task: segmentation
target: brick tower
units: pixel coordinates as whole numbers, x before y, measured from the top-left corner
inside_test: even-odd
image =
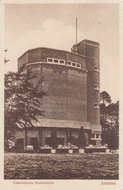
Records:
[[[100,73],[99,54],[99,43],[88,40],[84,40],[77,44],[77,53],[85,56],[86,66],[87,72],[88,70],[87,81],[87,121],[90,122],[91,128],[92,131],[90,132],[92,133],[91,140],[92,144],[96,144],[100,143],[101,135],[100,116],[100,110],[99,106],[100,100],[100,90],[99,92],[100,86]],[[100,134],[99,132],[100,130]]]
[[[42,146],[47,145],[51,146],[52,142],[51,139],[51,135],[54,129],[56,131],[57,145],[65,145],[70,142],[71,144],[79,146],[81,129],[83,128],[85,136],[85,143],[83,143],[83,146],[91,144],[96,145],[101,144],[101,129],[100,122],[99,93],[100,76],[99,67],[99,45],[97,42],[93,42],[89,40],[84,40],[73,46],[71,53],[67,51],[41,47],[34,49],[29,50],[22,55],[18,60],[18,71],[23,65],[25,72],[29,71],[38,77],[32,81],[34,86],[38,81],[41,80],[41,86],[48,95],[41,99],[41,109],[45,112],[44,116],[41,116],[33,129],[28,129],[27,134],[27,144],[32,145],[37,142]],[[16,139],[17,143],[23,142],[22,143],[24,147],[25,143],[25,131],[21,130],[16,132]]]

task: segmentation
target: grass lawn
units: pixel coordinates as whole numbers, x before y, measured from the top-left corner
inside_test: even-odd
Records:
[[[118,155],[114,154],[75,154],[71,155],[67,154],[34,154],[22,153],[18,154],[14,153],[6,153],[4,157],[5,158],[4,165],[4,178],[7,179],[118,179]]]

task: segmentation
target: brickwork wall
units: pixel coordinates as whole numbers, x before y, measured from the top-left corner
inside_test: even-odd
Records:
[[[19,71],[21,67],[27,63],[28,63],[28,53],[27,52],[23,54],[18,60],[18,69]]]
[[[73,120],[86,121],[87,119],[87,89],[86,85],[87,81],[87,74],[82,72],[79,72],[70,68],[67,70],[64,68],[62,72],[59,72],[60,66],[51,65],[53,66],[46,65],[42,67],[42,75],[44,79],[43,84],[43,88],[47,93],[48,96],[44,97],[43,98],[43,103],[42,108],[46,110],[45,118],[54,119]],[[52,68],[55,67],[55,69]]]
[[[99,68],[99,44],[97,43],[85,40],[76,45],[78,49],[78,54],[71,53],[66,51],[46,48],[39,48],[28,51],[19,58],[19,67],[26,63],[44,62],[45,63],[33,64],[27,66],[27,70],[31,70],[34,75],[35,73],[38,77],[33,82],[33,84],[37,84],[41,79],[42,83],[41,84],[43,89],[47,92],[47,96],[43,97],[42,101],[42,110],[45,111],[45,115],[44,119],[69,120],[79,121],[86,122],[90,122],[94,126],[98,126],[100,123],[100,112],[99,108],[94,108],[94,104],[99,104],[99,91],[94,89],[94,84],[97,84],[99,88],[100,81],[99,76],[99,72],[94,71],[95,66]],[[80,63],[83,69],[88,71],[88,72],[80,70],[76,68],[69,67],[62,65],[63,66],[52,64],[47,63],[47,58],[51,58],[64,59],[66,65],[68,60],[69,61]]]
[[[66,72],[61,72],[61,73],[53,71],[52,67],[56,67],[54,68],[58,69],[58,66],[54,65],[43,65],[42,68],[42,75],[44,79],[43,86],[44,91],[46,91],[47,95],[48,96],[43,97],[43,102],[42,109],[46,110],[45,111],[45,117],[43,118],[56,119],[67,119],[67,114],[66,116],[67,108],[67,90],[66,92],[67,87],[66,80],[67,80],[67,76]]]
[[[74,120],[87,121],[87,73],[80,72],[75,70],[69,69],[68,73],[67,84],[67,113],[68,119]]]
[[[37,76],[37,78],[33,79],[33,84],[37,84],[41,79],[42,83],[42,87],[43,89],[47,94],[47,96],[43,97],[42,101],[42,110],[45,111],[45,115],[43,118],[51,119],[68,120],[73,120],[86,122],[87,120],[87,73],[76,68],[67,67],[63,65],[62,66],[48,63],[46,65],[47,58],[53,58],[64,59],[67,65],[67,61],[78,62],[76,63],[81,63],[82,67],[82,68],[86,70],[86,65],[85,58],[81,56],[64,51],[60,50],[56,50],[45,48],[38,48],[33,50],[29,50],[26,54],[28,54],[28,63],[42,62],[43,61],[45,63],[41,64],[32,64],[27,66],[27,71],[31,71],[33,74]],[[19,60],[23,60],[23,55]]]
[[[31,63],[41,61],[41,49],[39,48],[31,50],[28,51],[28,63]]]
[[[87,83],[87,121],[96,126],[100,125],[100,109],[98,108],[94,108],[94,104],[98,104],[99,107],[100,97],[99,90],[95,90],[94,88],[94,84],[96,84],[98,87],[99,89],[100,85],[100,75],[99,71],[95,71],[95,67],[99,67],[97,68],[100,69],[99,60],[99,44],[91,41],[85,40],[78,44],[78,53],[82,54],[87,57],[84,59],[86,60],[86,64],[88,72]]]

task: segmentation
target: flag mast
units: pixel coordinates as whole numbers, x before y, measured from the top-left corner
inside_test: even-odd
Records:
[[[77,44],[77,17],[76,19],[76,46]]]

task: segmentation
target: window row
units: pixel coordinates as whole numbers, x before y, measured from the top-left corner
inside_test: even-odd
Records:
[[[58,64],[65,65],[65,60],[61,59],[51,58],[47,58],[47,62],[50,63]],[[77,68],[81,68],[81,64],[79,63],[68,61],[67,62],[67,66],[76,67]],[[94,71],[99,71],[99,69],[96,65],[94,68]],[[26,64],[29,65],[32,64],[30,65],[34,64],[38,64],[41,62],[36,62],[34,63],[30,63]],[[95,88],[97,88],[96,86]]]
[[[65,60],[61,59],[59,59],[47,58],[47,62],[50,63],[54,63],[58,64],[56,63],[60,64],[64,64],[65,66]]]
[[[65,60],[61,59],[49,58],[47,58],[47,62],[50,63],[61,64],[65,65]],[[81,68],[81,64],[79,63],[68,61],[67,64],[67,66],[76,67],[77,68]]]
[[[81,68],[81,64],[69,61],[68,60],[67,65],[70,66],[80,68]]]
[[[47,58],[47,63],[51,63],[56,64],[65,65],[65,60],[61,59],[51,58]],[[79,63],[68,61],[67,62],[67,66],[74,67],[81,69],[81,64]],[[94,68],[94,71],[99,71],[99,69],[96,65]],[[30,63],[26,64],[29,65],[32,64],[30,65],[34,64],[38,64],[41,62],[36,62],[34,63]],[[94,88],[96,89],[100,89],[99,88],[97,85],[96,87],[96,83]]]

